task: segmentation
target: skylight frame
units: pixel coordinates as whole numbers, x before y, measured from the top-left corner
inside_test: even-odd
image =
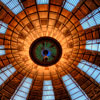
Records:
[[[80,20],[80,24],[82,25],[83,29],[87,29],[95,26],[100,24],[100,7],[94,10],[89,14],[85,17]]]
[[[12,96],[10,100],[26,100],[30,90],[32,83],[33,79],[32,79],[28,77],[24,77],[22,81],[21,82]]]
[[[0,34],[5,34],[7,30],[8,26],[8,24],[7,24],[2,21],[0,21]]]
[[[0,56],[5,55],[6,54],[5,50],[5,46],[4,45],[0,45]]]
[[[72,100],[90,100],[83,90],[81,88],[73,78],[70,74],[68,74],[64,76],[63,75],[62,80],[65,85],[66,89],[68,92]]]
[[[42,100],[55,100],[54,91],[53,90],[52,81],[50,80],[44,80],[43,85],[43,91]]]
[[[21,0],[1,0],[1,2],[5,4],[12,12],[16,15],[23,11],[24,7],[22,3],[21,4]]]
[[[45,4],[49,4],[49,0],[36,0],[37,4],[38,5]]]
[[[86,48],[85,46],[86,50],[88,50],[100,52],[100,39],[95,39],[93,40],[86,40]]]
[[[17,70],[10,64],[0,70],[0,85],[2,85],[13,73]]]
[[[77,67],[84,72],[90,77],[96,81],[96,82],[100,84],[100,67],[96,65],[86,61],[87,60],[81,60]]]

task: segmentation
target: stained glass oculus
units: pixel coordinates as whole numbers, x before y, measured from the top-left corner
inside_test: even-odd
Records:
[[[30,51],[28,52],[30,52],[30,56],[35,63],[39,65],[45,66],[49,66],[54,64],[59,61],[60,58],[62,53],[62,49],[60,43],[56,40],[54,38],[48,37],[42,37],[40,38],[36,39],[38,40],[33,41],[33,42],[30,47]]]

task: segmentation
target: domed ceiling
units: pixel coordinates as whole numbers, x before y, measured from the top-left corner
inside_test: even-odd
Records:
[[[0,0],[0,82],[0,99],[3,100],[100,100],[100,0]],[[42,39],[38,43],[34,42],[38,39]],[[43,87],[48,86],[46,91]],[[38,63],[34,61],[38,58]],[[29,85],[22,86],[26,83]],[[31,46],[34,44],[33,48]],[[26,93],[26,88],[28,89]],[[22,89],[23,86],[25,89]],[[72,89],[73,93],[71,91]]]

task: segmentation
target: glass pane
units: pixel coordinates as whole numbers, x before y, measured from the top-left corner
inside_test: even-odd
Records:
[[[99,43],[100,39],[96,39],[98,40],[87,40],[86,43],[86,49],[88,50],[99,51],[100,41]],[[91,45],[88,45],[89,44]]]
[[[65,9],[71,12],[74,8],[74,6],[66,2],[64,6]]]
[[[84,95],[80,97],[79,97],[76,99],[74,100],[89,100],[91,100],[87,98],[87,99],[86,98]]]
[[[4,80],[5,81],[6,81],[8,77],[3,73],[0,73],[0,78]]]
[[[17,95],[21,96],[25,98],[27,98],[27,94],[23,92],[19,91],[18,90]]]
[[[4,45],[0,45],[0,49],[5,49]]]
[[[100,12],[99,11],[100,7],[96,9],[89,14],[87,16],[80,20],[81,26],[82,24],[83,29],[87,29],[93,26],[99,25],[100,23]],[[89,22],[89,26],[88,24]],[[85,21],[86,21],[86,22],[85,23]]]
[[[23,11],[24,8],[20,0],[9,0],[9,2],[6,1],[8,0],[1,0],[12,12],[16,15],[22,11]],[[23,8],[23,9],[22,10],[22,8]]]
[[[90,69],[87,71],[85,69],[86,67],[82,68],[81,70],[86,73],[88,75],[96,81],[99,83],[100,82],[100,77],[99,78],[96,78],[97,76],[100,73],[99,67],[91,63],[84,60],[81,60],[81,62],[79,64],[84,61],[84,63],[86,63],[87,64],[88,63],[88,66],[87,66]],[[80,69],[80,67],[79,66],[77,66]],[[96,79],[95,79],[96,78]]]
[[[69,78],[66,82],[65,80],[65,84],[66,86],[72,84],[74,82],[70,79]]]
[[[100,73],[97,78],[95,79],[100,85]]]
[[[43,95],[54,95],[54,92],[52,91],[43,91]]]
[[[0,70],[0,72],[6,71],[7,70],[13,66],[10,64]]]
[[[13,9],[15,7],[19,4],[17,0],[13,0],[7,4],[7,6],[9,9]]]
[[[0,21],[0,33],[5,34],[8,27],[8,24],[4,23],[5,22]]]
[[[24,77],[20,84],[11,98],[11,100],[14,100],[14,99],[19,100],[20,99],[20,100],[26,100],[27,97],[30,90],[30,89],[29,89],[32,83],[32,79],[31,78]],[[31,81],[31,83],[26,83]],[[25,86],[24,88],[23,86]],[[26,81],[28,81],[26,82]],[[13,99],[13,98],[15,98]],[[14,96],[14,97],[13,97]]]
[[[0,56],[5,55],[5,50],[0,50],[0,55],[2,55]]]
[[[82,69],[84,72],[87,72],[89,68],[89,66],[85,65],[84,66]]]
[[[94,51],[98,51],[98,44],[93,44],[92,47],[93,52]]]
[[[94,80],[100,73],[100,71],[96,70],[95,71],[92,75],[91,75]]]
[[[100,53],[100,43],[99,46],[98,50]]]
[[[1,0],[5,5],[7,3],[11,0]]]
[[[16,15],[22,11],[23,11],[22,7],[19,5],[13,9],[12,8],[12,13],[13,11]]]
[[[26,100],[26,99],[16,95],[14,98],[14,100]],[[12,99],[11,98],[11,100],[12,100]]]
[[[13,67],[12,67],[11,63],[10,65],[8,65],[0,70],[0,78],[5,81],[0,82],[0,85],[3,85],[1,83],[5,82],[14,72],[11,73],[9,70],[12,68],[16,71],[17,70]]]
[[[66,88],[70,95],[72,100],[77,100],[76,98],[80,98],[80,96],[82,96],[82,98],[84,98],[84,100],[91,100],[87,96],[84,91],[80,87],[72,77],[70,74],[63,76],[62,79],[65,85],[66,85]],[[66,80],[66,81],[64,80],[66,76],[67,77],[67,79],[69,79],[69,80]],[[69,84],[69,82],[71,82],[73,84],[67,85],[67,84]],[[68,81],[71,80],[71,81]],[[64,78],[63,78],[64,77]],[[69,78],[68,78],[69,77]],[[79,100],[79,99],[78,100]],[[80,100],[81,100],[81,99]]]
[[[76,87],[76,85],[74,84],[70,84],[72,85],[68,85],[66,88],[69,90],[70,90]]]
[[[79,88],[75,88],[69,91],[69,92],[71,95],[81,90]]]
[[[92,50],[92,46],[90,45],[86,45],[86,49],[88,50]]]
[[[71,78],[67,75],[66,75],[62,77],[63,81],[65,81]]]
[[[17,70],[13,67],[9,69],[12,73],[13,73]]]
[[[83,96],[83,94],[80,90],[80,92],[78,92],[72,95],[71,97],[74,99],[78,98],[79,97]]]
[[[80,0],[67,0],[64,6],[65,9],[71,12],[72,12],[72,11],[78,3]],[[64,2],[65,2],[65,1],[64,0]]]
[[[20,87],[20,89],[18,89],[27,93],[29,92],[29,89],[24,87]]]
[[[78,66],[80,69],[83,68],[84,64],[80,63],[79,62]]]
[[[8,77],[12,75],[12,73],[7,70],[4,72]]]
[[[87,44],[91,44],[93,42],[91,40],[87,40],[86,43]]]
[[[53,87],[51,86],[45,86],[44,85],[43,90],[53,90]]]
[[[49,0],[36,0],[37,2],[37,4],[49,4]]]
[[[44,81],[44,84],[42,85],[52,85],[52,82],[50,81]]]
[[[5,50],[2,49],[5,49],[4,45],[0,45],[0,50],[1,48],[0,53],[0,55],[5,55]]]

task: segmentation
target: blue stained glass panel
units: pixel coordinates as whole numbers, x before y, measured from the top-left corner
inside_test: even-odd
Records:
[[[96,25],[96,24],[93,18],[90,18],[88,21],[88,22],[90,26],[91,27]]]
[[[43,95],[54,95],[54,92],[52,91],[45,91],[44,90]]]
[[[27,98],[27,93],[20,91],[19,92],[18,90],[17,95],[23,96],[21,97]]]
[[[24,87],[20,87],[20,89],[18,90],[22,91],[22,90],[27,93],[29,92],[29,89]]]
[[[87,21],[81,24],[84,30],[85,29],[86,29],[90,27]]]
[[[0,56],[5,55],[5,50],[0,50],[0,55],[2,55]]]
[[[14,98],[15,99],[9,99],[12,100],[26,100],[26,98],[22,98],[22,97],[16,95]]]
[[[42,100],[55,100],[55,97],[53,96],[42,96]]]
[[[44,81],[44,84],[42,85],[52,85],[52,83],[49,79],[48,81]]]

